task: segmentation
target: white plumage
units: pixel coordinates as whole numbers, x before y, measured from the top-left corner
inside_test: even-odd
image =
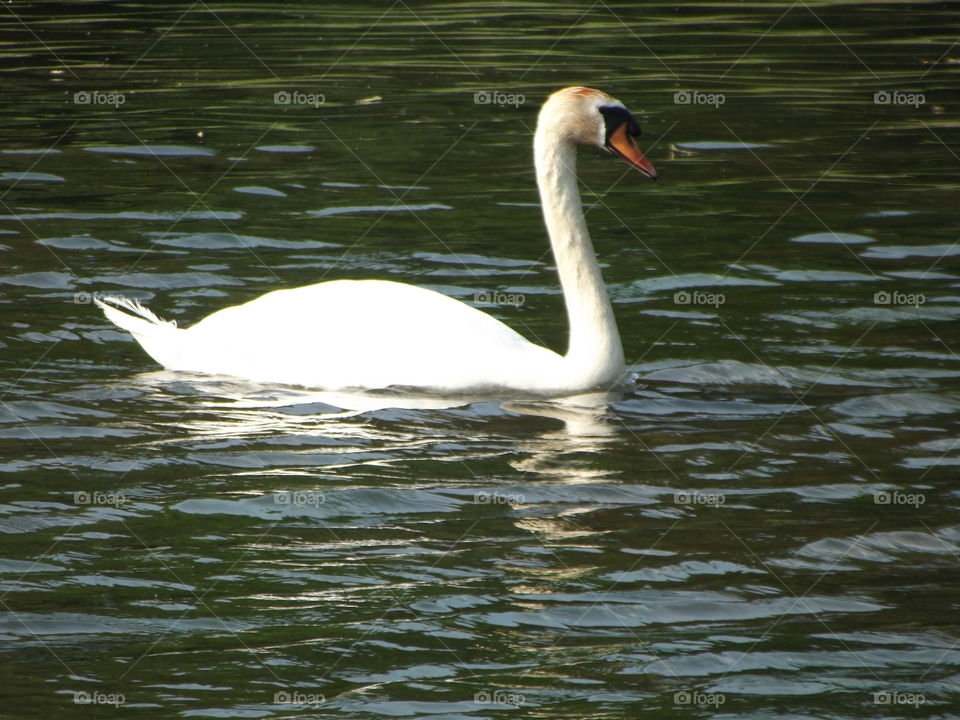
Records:
[[[573,394],[616,384],[625,369],[620,339],[585,224],[576,181],[576,143],[598,144],[613,150],[652,177],[656,175],[632,139],[640,129],[620,103],[604,93],[586,88],[567,88],[552,95],[541,110],[535,141],[535,161],[545,220],[554,251],[571,326],[569,351],[563,356],[532,343],[494,317],[441,293],[407,284],[376,280],[339,280],[271,292],[249,302],[217,311],[189,328],[178,328],[131,299],[106,296],[96,301],[110,320],[130,332],[152,358],[168,369],[239,377],[260,382],[284,383],[328,390],[371,389],[401,386],[444,392],[472,392],[507,389],[547,395]]]

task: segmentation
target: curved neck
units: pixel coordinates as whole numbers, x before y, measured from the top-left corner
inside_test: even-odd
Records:
[[[552,129],[551,124],[540,123],[534,139],[535,164],[542,208],[564,296],[569,322],[569,347],[564,359],[565,371],[570,383],[593,386],[617,382],[624,371],[624,355],[610,301],[597,262],[584,217],[576,176],[576,145]]]

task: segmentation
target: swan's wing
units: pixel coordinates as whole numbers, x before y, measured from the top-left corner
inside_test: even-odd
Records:
[[[539,385],[560,359],[560,355],[531,343],[494,317],[433,290],[387,281],[333,281],[294,289],[274,291],[247,303],[218,311],[184,332],[177,369],[240,376],[260,381],[279,382],[326,388],[406,386],[464,390],[495,386]]]

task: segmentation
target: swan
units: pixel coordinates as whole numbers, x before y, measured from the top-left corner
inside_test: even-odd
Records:
[[[568,350],[565,356],[532,343],[493,316],[433,290],[386,280],[332,280],[297,288],[272,291],[246,303],[219,310],[186,329],[162,319],[133,299],[109,295],[95,298],[108,319],[131,334],[154,360],[169,370],[233,376],[257,382],[287,384],[327,390],[368,390],[400,387],[442,393],[509,391],[558,397],[611,388],[623,381],[625,366],[620,336],[583,215],[576,173],[576,144],[591,145],[618,155],[653,180],[657,173],[636,144],[641,128],[626,107],[607,93],[586,87],[567,87],[550,95],[539,112],[534,141],[535,167],[543,214],[565,300],[569,326]]]

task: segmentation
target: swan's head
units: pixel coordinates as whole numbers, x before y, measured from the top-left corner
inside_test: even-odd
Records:
[[[595,146],[620,156],[651,179],[656,179],[657,174],[654,168],[639,149],[636,139],[641,133],[639,124],[622,103],[604,92],[586,87],[567,87],[552,94],[543,105],[538,120],[539,126],[575,143]]]

